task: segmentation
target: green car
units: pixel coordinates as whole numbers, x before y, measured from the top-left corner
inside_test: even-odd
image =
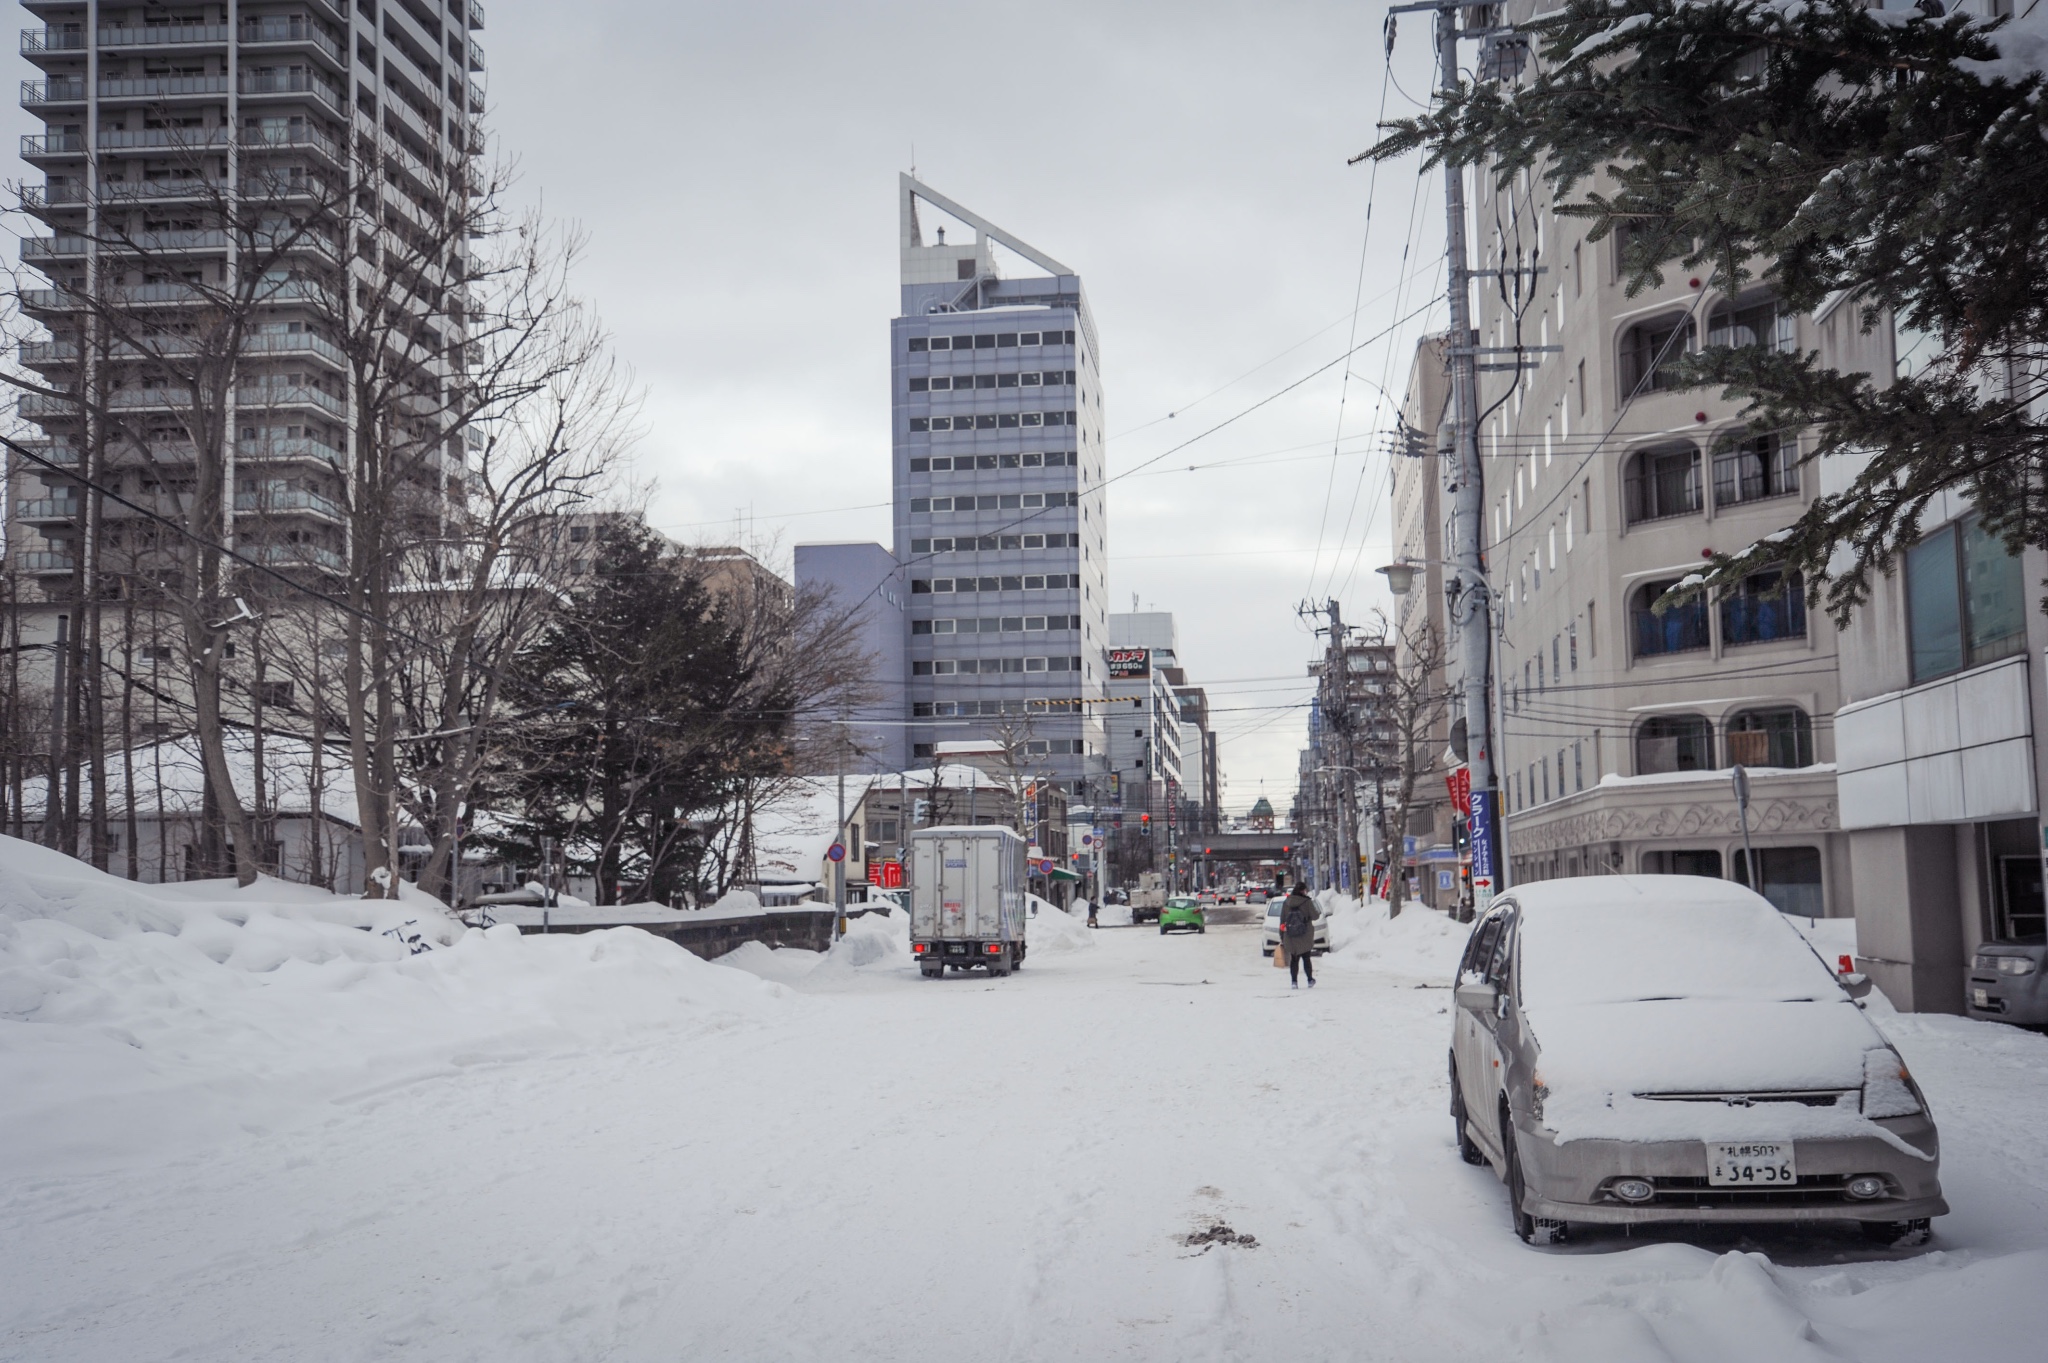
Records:
[[[1193,930],[1198,933],[1206,932],[1204,913],[1201,904],[1194,896],[1176,896],[1167,900],[1159,918],[1159,930],[1162,936],[1176,928]]]

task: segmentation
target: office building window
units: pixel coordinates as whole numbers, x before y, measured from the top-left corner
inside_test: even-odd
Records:
[[[1718,305],[1710,315],[1706,343],[1710,346],[1743,347],[1761,345],[1773,351],[1791,351],[1796,345],[1795,315],[1783,309],[1776,299],[1765,296]]]
[[[1906,552],[1906,576],[1909,649],[1912,680],[1917,683],[2019,653],[2025,648],[2025,586],[2020,561],[1973,516],[1935,531]]]
[[[1732,879],[1756,889],[1781,912],[1816,918],[1825,915],[1821,855],[1817,846],[1760,848],[1756,849],[1758,867],[1761,872],[1761,885],[1751,885],[1745,850],[1734,851]]]
[[[1719,851],[1711,849],[1653,849],[1644,852],[1642,868],[1645,874],[1689,875],[1718,879],[1722,878],[1722,859]]]
[[[1728,763],[1752,767],[1804,768],[1814,763],[1814,746],[1810,717],[1798,706],[1742,711],[1728,721],[1726,735]]]
[[[1671,365],[1689,349],[1690,320],[1681,315],[1661,318],[1637,324],[1623,333],[1619,357],[1624,400],[1648,392],[1675,390],[1679,385]]]
[[[1771,434],[1750,434],[1745,431],[1718,442],[1712,459],[1716,506],[1727,506],[1795,494],[1799,491],[1796,445]]]
[[[1637,589],[1630,614],[1637,658],[1653,657],[1708,648],[1711,644],[1705,599],[1697,596],[1683,604],[1670,606],[1660,614],[1653,607],[1668,589],[1676,585],[1676,580],[1650,582]]]
[[[1713,769],[1713,729],[1706,717],[1696,714],[1653,716],[1643,722],[1636,735],[1638,775]]]
[[[1639,451],[1628,459],[1625,486],[1628,522],[1633,524],[1700,512],[1702,506],[1699,452],[1694,446],[1686,445]]]

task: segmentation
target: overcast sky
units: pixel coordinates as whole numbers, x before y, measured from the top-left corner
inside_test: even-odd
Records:
[[[1264,790],[1284,811],[1305,724],[1306,663],[1322,646],[1295,614],[1300,601],[1337,596],[1350,620],[1384,603],[1374,568],[1388,556],[1385,389],[1403,387],[1415,336],[1440,319],[1442,211],[1437,179],[1419,181],[1412,165],[1380,170],[1368,238],[1369,168],[1344,162],[1372,142],[1376,114],[1408,111],[1430,83],[1427,23],[1408,17],[1385,90],[1380,7],[1354,2],[1189,3],[1043,0],[1017,5],[683,0],[486,0],[491,126],[520,169],[519,193],[589,234],[581,279],[649,393],[635,476],[654,486],[649,518],[679,539],[761,545],[786,570],[790,547],[805,540],[889,539],[888,322],[898,307],[895,183],[905,169],[1080,272],[1099,326],[1109,430],[1110,605],[1174,611],[1190,681],[1207,686],[1220,733],[1226,808],[1242,811]],[[1192,440],[1142,473],[1117,477]],[[15,107],[18,131],[41,127]]]
[[[1388,556],[1384,388],[1401,389],[1415,337],[1442,309],[1396,324],[1440,295],[1441,190],[1411,165],[1380,169],[1368,242],[1369,167],[1344,164],[1370,142],[1383,95],[1382,8],[1358,3],[836,3],[490,0],[486,45],[493,129],[521,165],[521,191],[590,233],[583,280],[650,394],[637,474],[655,485],[650,519],[682,539],[768,541],[783,562],[805,540],[889,539],[888,321],[898,308],[895,186],[906,169],[1080,272],[1101,332],[1111,479],[1195,436],[1202,439],[1109,489],[1110,605],[1174,611],[1190,681],[1208,686],[1221,737],[1226,807],[1242,810],[1264,789],[1284,809],[1305,724],[1306,663],[1322,645],[1295,616],[1298,602],[1336,595],[1350,619],[1384,603],[1374,568]],[[1411,16],[1395,53],[1398,86],[1421,96],[1430,81],[1427,24]],[[1341,363],[1354,335],[1394,332]],[[1384,94],[1389,115],[1414,107],[1397,88]],[[1202,432],[1268,398],[1223,430]]]

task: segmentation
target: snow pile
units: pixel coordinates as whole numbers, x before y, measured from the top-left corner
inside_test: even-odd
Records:
[[[1471,928],[1419,904],[1407,903],[1398,917],[1389,917],[1386,901],[1370,898],[1361,903],[1339,895],[1330,911],[1329,936],[1332,960],[1363,964],[1430,981],[1449,982]]]
[[[1097,936],[1086,926],[1085,907],[1076,915],[1065,912],[1049,902],[1040,901],[1037,914],[1027,920],[1025,938],[1028,952],[1051,954],[1094,948]]]
[[[479,1061],[554,1053],[622,1032],[725,1023],[767,1010],[778,990],[711,967],[670,942],[630,929],[524,937],[513,926],[468,930],[417,891],[394,903],[365,901],[266,879],[244,890],[225,880],[154,886],[128,883],[51,850],[0,836],[0,1090],[10,1095],[0,1114],[0,1147],[81,1155],[305,1114],[307,1100],[374,1087]]]
[[[895,915],[868,914],[847,920],[846,934],[825,953],[820,966],[847,970],[881,968],[905,965],[910,961],[908,917]]]
[[[1099,906],[1097,920],[1100,927],[1123,927],[1132,925],[1134,921],[1131,908],[1128,904],[1105,903]]]

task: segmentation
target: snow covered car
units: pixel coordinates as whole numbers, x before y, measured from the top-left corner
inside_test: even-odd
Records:
[[[2020,940],[1985,941],[1974,953],[1965,984],[1965,1000],[1969,1017],[2035,1026],[2048,1024],[2048,947],[2039,936]]]
[[[1286,898],[1282,896],[1267,900],[1262,939],[1262,956],[1270,957],[1280,941],[1280,920]],[[1327,912],[1319,903],[1311,954],[1320,955],[1329,951],[1329,917]]]
[[[1161,913],[1159,924],[1160,935],[1165,935],[1175,929],[1206,933],[1204,908],[1197,897],[1176,896],[1168,899]]]
[[[1507,1186],[1515,1230],[1532,1244],[1562,1240],[1570,1223],[1857,1221],[1872,1237],[1896,1244],[1924,1241],[1931,1217],[1944,1214],[1936,1127],[1901,1058],[1854,1000],[1869,987],[1860,975],[1836,976],[1786,918],[1762,898],[1731,882],[1684,876],[1608,876],[1551,880],[1513,889],[1476,923],[1459,966],[1451,1057],[1451,1107],[1459,1152],[1469,1164],[1490,1163]]]

